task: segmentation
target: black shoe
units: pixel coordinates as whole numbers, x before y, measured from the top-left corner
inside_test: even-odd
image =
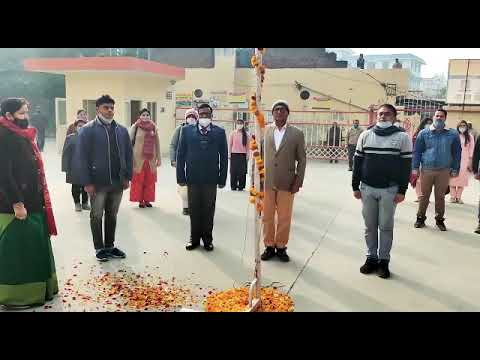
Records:
[[[333,160],[330,160],[329,163],[333,163]]]
[[[186,245],[186,250],[193,250],[199,246],[200,245],[199,241],[198,243],[195,243],[191,241],[189,241]]]
[[[447,231],[447,229],[444,223],[444,219],[437,219],[436,222],[436,224],[440,231]]]
[[[338,160],[334,160],[335,163],[338,163]]]
[[[234,188],[231,188],[232,191],[236,191],[238,189]]]
[[[150,203],[145,203],[145,205],[147,208],[151,208],[154,206]]]
[[[417,219],[414,225],[415,228],[421,228],[425,227],[425,223],[426,217],[421,217],[417,216]]]
[[[363,274],[370,274],[374,272],[378,269],[378,260],[375,258],[373,258],[367,257],[365,264],[362,267],[361,265],[360,272]]]
[[[268,260],[269,260],[275,256],[275,248],[273,247],[267,246],[264,252],[261,256],[261,260],[267,261]]]
[[[475,233],[480,234],[480,222],[474,232]]]
[[[286,248],[277,248],[276,250],[276,254],[279,259],[283,262],[289,262],[289,257],[286,251]]]
[[[108,256],[112,258],[122,259],[126,258],[126,254],[118,248],[114,247],[115,248],[109,248],[105,249],[107,253]]]
[[[243,190],[244,192],[244,188],[239,188],[238,191],[242,192]]]
[[[90,205],[87,203],[83,203],[82,205],[82,209],[88,211],[92,210],[91,209]]]
[[[353,171],[353,169],[351,168],[349,168],[348,171]]]
[[[183,212],[182,213],[183,215],[187,215],[188,217],[189,213],[189,208],[183,208]]]
[[[139,208],[145,208],[145,204],[143,203],[139,203]]]
[[[389,261],[387,260],[380,260],[378,263],[377,275],[381,278],[386,279],[390,277],[389,265]]]
[[[102,249],[98,251],[96,255],[96,259],[101,262],[105,262],[109,260],[109,257],[105,249]]]
[[[213,251],[214,247],[212,243],[207,243],[205,244],[204,245],[204,249],[207,251]]]

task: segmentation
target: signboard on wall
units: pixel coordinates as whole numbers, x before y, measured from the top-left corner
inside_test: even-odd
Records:
[[[219,108],[226,107],[227,103],[227,92],[225,91],[209,91],[210,95],[209,102],[213,109],[214,108]]]
[[[176,107],[191,107],[192,105],[192,94],[190,93],[177,93],[176,96]]]
[[[247,94],[245,93],[229,93],[228,98],[228,102],[231,104],[242,104],[247,102]]]

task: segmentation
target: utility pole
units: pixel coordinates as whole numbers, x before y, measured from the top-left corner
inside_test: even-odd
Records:
[[[463,97],[462,108],[462,116],[463,116],[465,105],[466,93],[468,84],[469,68],[470,63],[470,59],[468,59],[467,62],[467,66],[466,75],[464,91]]]

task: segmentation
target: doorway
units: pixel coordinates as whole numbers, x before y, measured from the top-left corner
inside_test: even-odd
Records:
[[[139,113],[141,109],[142,101],[132,100],[130,102],[130,109],[131,125],[132,125],[137,121],[139,117]]]

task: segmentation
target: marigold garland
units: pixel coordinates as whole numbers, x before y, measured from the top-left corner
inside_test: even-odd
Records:
[[[248,288],[233,288],[225,291],[214,293],[207,297],[205,304],[205,310],[208,312],[243,312],[247,310],[248,306]],[[261,308],[257,311],[264,312],[294,312],[294,303],[290,296],[279,291],[277,288],[268,287],[261,289]]]

